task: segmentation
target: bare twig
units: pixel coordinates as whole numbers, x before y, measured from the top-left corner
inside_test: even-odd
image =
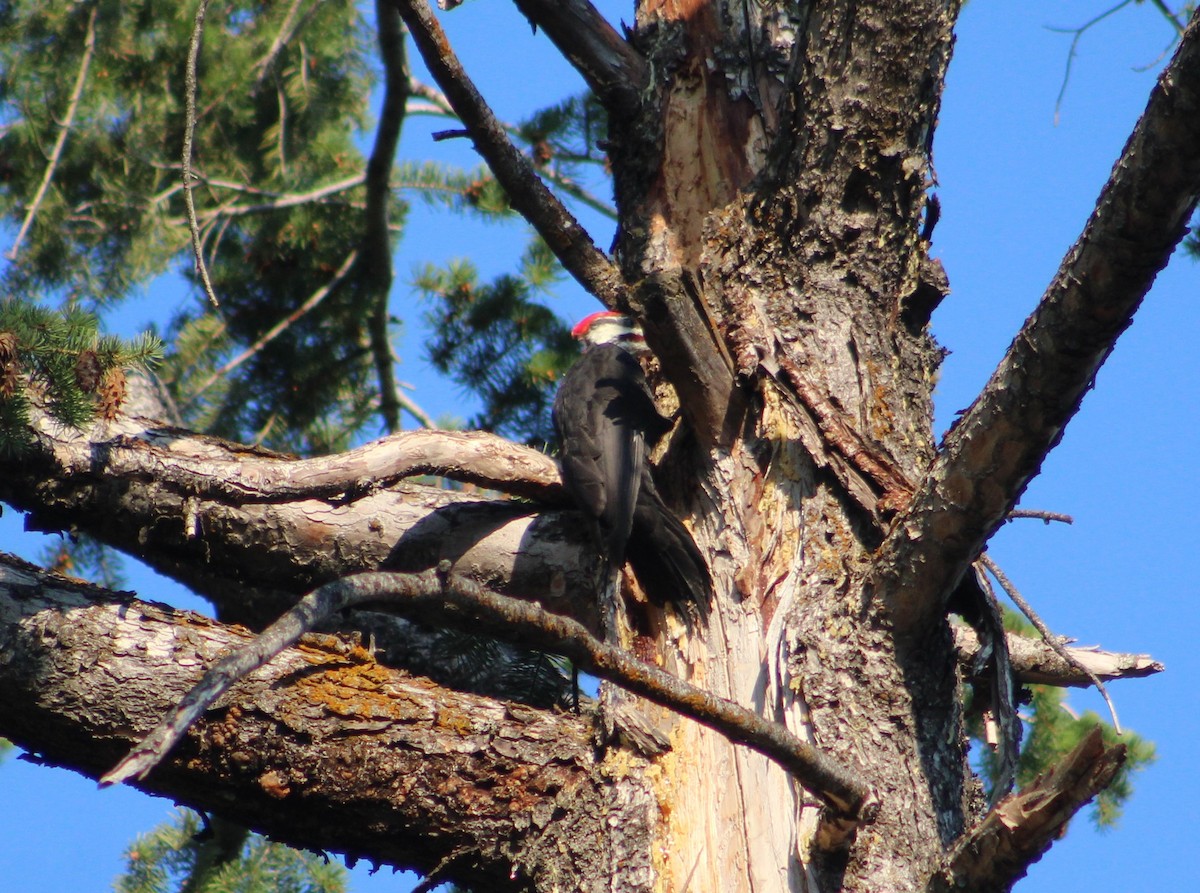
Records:
[[[546,611],[537,605],[496,594],[472,581],[451,573],[448,560],[437,569],[417,574],[367,573],[327,583],[310,593],[255,640],[218,661],[162,722],[100,781],[104,786],[143,776],[161,760],[205,709],[246,674],[263,665],[323,619],[351,607],[385,608],[427,622],[476,630],[482,622],[500,636],[567,656],[596,675],[714,729],[731,739],[771,758],[842,815],[852,819],[862,816],[871,792],[854,771],[840,765],[781,726],[727,700],[711,695],[596,639],[578,622]]]
[[[344,192],[364,184],[366,175],[357,175],[301,193],[273,194],[251,189],[240,184],[208,179],[193,172],[193,178],[196,182],[211,186],[249,192],[259,192],[264,195],[270,196],[270,200],[246,205],[226,205],[222,207],[205,211],[197,216],[198,222],[208,223],[218,217],[230,217],[269,212],[310,203],[318,202],[330,196]],[[172,220],[172,223],[184,221]]]
[[[435,87],[412,78],[409,87],[411,96],[421,97],[445,115],[452,116],[454,112],[449,100],[442,92]]]
[[[1062,102],[1069,82],[1078,45],[1086,31],[1135,1],[1136,0],[1123,0],[1114,6],[1100,13],[1077,28],[1062,28],[1050,27],[1046,29],[1058,33],[1072,33],[1073,37],[1068,53],[1065,71],[1059,92],[1055,102],[1054,119],[1055,127],[1059,123],[1059,119]]]
[[[184,188],[184,199],[196,270],[209,301],[214,309],[219,309],[219,302],[213,288],[203,256],[202,240],[196,215],[193,193],[194,180],[192,172],[193,140],[197,121],[196,106],[198,87],[197,66],[202,40],[205,17],[209,0],[199,0],[188,51],[185,73],[185,125],[182,155],[182,177]]]
[[[470,134],[476,147],[508,194],[512,206],[531,223],[570,274],[588,291],[611,309],[625,304],[625,285],[619,271],[610,259],[595,246],[587,232],[546,186],[526,156],[515,147],[450,48],[449,42],[425,0],[394,0],[427,66]]]
[[[1182,21],[1166,4],[1163,0],[1150,0],[1151,4],[1157,9],[1175,30],[1179,36],[1184,33],[1186,26],[1186,21]]]
[[[215,383],[259,352],[301,318],[313,310],[344,281],[357,259],[357,252],[352,250],[331,279],[316,291],[301,305],[281,320],[253,344],[212,373],[190,396],[188,404],[193,403]]]
[[[554,170],[545,170],[542,175],[561,191],[608,218],[616,221],[617,212],[613,205],[604,201],[577,183]],[[419,96],[426,101],[418,105],[410,100],[407,108],[410,115],[426,115],[458,119],[444,94],[432,87],[417,81],[410,81],[411,94]],[[432,133],[434,141],[469,135],[466,130],[448,130]],[[501,122],[504,129],[512,139],[519,138],[520,129],[511,123]],[[596,159],[572,158],[576,160],[598,163]]]
[[[1009,597],[1038,631],[1046,642],[1061,658],[1077,668],[1089,678],[1103,698],[1110,713],[1115,731],[1121,735],[1121,728],[1115,706],[1109,695],[1105,684],[1097,675],[1074,656],[1052,632],[1028,602],[1024,599],[1011,581],[991,558],[986,553],[980,556],[980,562],[997,581]]]
[[[403,392],[403,388],[412,388],[412,386],[403,382],[397,382],[397,392],[396,396],[400,407],[411,415],[425,428],[434,429],[438,427],[434,419],[418,404]]]
[[[65,115],[59,125],[59,130],[41,181],[27,210],[21,226],[6,257],[11,261],[16,259],[21,245],[45,197],[63,153],[68,135],[72,127],[86,83],[88,71],[95,52],[96,36],[95,26],[98,4],[90,10],[84,42],[84,50]]]
[[[1024,509],[1014,509],[1007,515],[1007,520],[1022,519],[1038,519],[1044,521],[1047,525],[1053,522],[1059,522],[1072,525],[1074,520],[1072,516],[1066,514],[1040,510]]]

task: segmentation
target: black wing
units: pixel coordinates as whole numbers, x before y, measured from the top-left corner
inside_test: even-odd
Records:
[[[646,432],[660,436],[665,422],[653,405],[640,364],[627,351],[614,345],[600,345],[590,348],[565,375],[555,399],[554,420],[559,435],[564,482],[577,504],[600,523],[608,548],[608,558],[615,566],[623,563],[645,462]]]

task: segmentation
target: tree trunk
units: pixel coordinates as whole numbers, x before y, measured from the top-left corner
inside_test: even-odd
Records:
[[[814,838],[820,805],[770,762],[692,724],[682,727],[664,766],[664,789],[680,807],[670,810],[662,848],[667,889],[917,889],[963,826],[976,790],[969,789],[953,653],[945,627],[931,630],[919,650],[899,650],[882,603],[864,598],[862,582],[882,532],[877,483],[868,481],[854,494],[828,468],[813,412],[783,376],[797,377],[848,430],[906,478],[914,478],[932,457],[932,389],[939,357],[920,317],[904,311],[913,295],[939,286],[920,277],[931,266],[917,232],[929,178],[929,144],[952,39],[953,8],[867,4],[829,10],[765,4],[648,2],[641,4],[634,44],[649,57],[657,95],[615,137],[622,238],[617,247],[628,281],[679,281],[682,290],[645,288],[632,299],[669,374],[684,356],[689,375],[671,375],[699,444],[670,457],[672,480],[691,481],[679,503],[710,555],[722,596],[703,641],[662,659],[702,687],[749,706],[863,773],[882,804],[875,822],[847,853],[821,853]]]
[[[680,420],[657,457],[660,491],[692,531],[711,567],[717,594],[707,627],[693,629],[648,604],[628,580],[629,623],[619,644],[648,663],[783,726],[870,793],[865,803],[841,804],[819,781],[722,731],[641,699],[631,709],[669,742],[664,753],[641,753],[617,740],[590,747],[586,720],[429,687],[401,696],[420,716],[377,705],[412,680],[369,662],[309,681],[296,648],[280,664],[285,693],[254,676],[145,782],[147,788],[218,810],[236,797],[235,817],[301,844],[342,850],[498,889],[777,891],[1008,889],[1084,801],[1110,781],[1123,752],[1091,740],[1037,785],[989,811],[967,761],[959,651],[945,617],[948,599],[1052,446],[1176,240],[1200,193],[1200,44],[1193,24],[1110,182],[1101,207],[986,392],[940,448],[932,440],[932,391],[941,354],[926,323],[949,287],[922,234],[934,129],[958,3],[765,3],[746,0],[644,0],[625,39],[582,0],[517,0],[517,5],[565,52],[607,107],[620,227],[612,260],[596,249],[532,174],[461,71],[424,0],[399,0],[399,10],[433,74],[497,176],[569,270],[603,301],[637,315],[660,364],[662,405]],[[123,420],[75,437],[38,425],[36,465],[0,458],[0,495],[50,525],[75,525],[146,558],[238,615],[260,623],[308,588],[360,570],[428,568],[449,560],[457,571],[595,627],[595,549],[546,468],[524,451],[488,441],[492,454],[407,460],[371,465],[360,452],[304,464]],[[69,649],[71,619],[61,606],[22,607],[20,580],[0,653],[10,666],[4,735],[94,774],[199,675],[194,669],[154,690],[151,710],[136,711],[140,688],[106,693],[123,712],[97,719],[44,695],[69,683],[47,669],[60,651],[81,675],[88,667],[157,653],[119,611]],[[396,482],[399,476],[437,470],[554,505],[535,520],[526,505],[484,504]],[[329,702],[347,673],[386,720]],[[54,728],[75,729],[106,743],[86,759]],[[195,620],[154,616],[153,623],[186,630]],[[217,653],[208,646],[182,655],[191,663]]]

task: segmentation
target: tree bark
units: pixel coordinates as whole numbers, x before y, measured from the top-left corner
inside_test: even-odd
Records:
[[[628,755],[620,777],[602,770],[595,762],[588,719],[460,693],[379,665],[364,648],[329,636],[309,637],[228,693],[140,788],[206,810],[299,846],[430,873],[443,872],[484,889],[522,889],[530,880],[596,891],[609,889],[609,877],[624,888],[638,888],[649,873],[648,842],[658,819],[644,761]],[[4,735],[46,762],[98,777],[177,702],[211,661],[250,636],[201,616],[127,598],[115,602],[101,590],[50,575],[9,556],[0,556],[0,708]],[[605,833],[610,824],[626,829],[619,838]]]
[[[612,258],[599,251],[511,143],[454,57],[425,0],[395,0],[418,48],[479,150],[566,267],[603,302],[635,314],[660,362],[665,403],[682,419],[658,456],[658,485],[708,558],[717,594],[707,627],[693,630],[625,588],[631,618],[619,644],[647,662],[778,723],[868,784],[871,823],[858,826],[832,813],[775,762],[669,710],[629,697],[620,702],[670,743],[652,760],[613,740],[593,750],[584,720],[448,691],[380,668],[365,655],[298,648],[230,694],[149,782],[154,788],[293,840],[500,889],[920,891],[967,882],[1006,890],[1081,805],[1110,780],[1122,754],[1091,741],[1038,784],[988,809],[967,760],[960,647],[945,617],[945,599],[1054,443],[1174,243],[1200,192],[1198,25],[1191,25],[1085,235],[977,406],[941,448],[932,441],[932,391],[941,354],[925,324],[948,287],[922,236],[932,141],[958,2],[759,3],[748,0],[643,0],[624,39],[586,3],[517,2],[579,68],[610,111],[609,145],[621,225]],[[130,419],[75,436],[37,424],[35,462],[0,461],[0,494],[45,527],[86,529],[212,598],[231,616],[262,624],[314,586],[365,569],[423,570],[449,558],[457,572],[595,626],[597,555],[579,516],[567,509],[548,463],[488,439],[475,454],[413,460],[394,440],[355,454],[301,463]],[[92,606],[21,569],[0,628],[0,732],[54,760],[97,774],[150,725],[232,638],[212,623],[135,604]],[[490,500],[397,481],[411,472],[440,472],[540,500],[541,505]],[[1033,653],[1021,666],[1075,684],[1061,665]],[[1070,383],[1069,394],[1038,387],[1038,362]],[[1106,239],[1121,248],[1118,269],[1104,265]]]

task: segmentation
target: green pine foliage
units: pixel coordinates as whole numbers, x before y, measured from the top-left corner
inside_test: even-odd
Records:
[[[578,350],[566,325],[549,309],[533,300],[534,289],[549,287],[558,273],[544,244],[536,239],[524,256],[520,276],[504,275],[482,284],[473,265],[463,260],[439,269],[429,265],[417,275],[416,283],[432,306],[427,317],[436,334],[427,346],[428,358],[437,369],[483,401],[483,411],[470,422],[470,427],[488,430],[541,447],[554,442],[551,412],[558,379],[577,357]]]
[[[165,335],[172,346],[160,375],[190,427],[302,454],[328,453],[378,431],[378,369],[366,328],[379,297],[371,271],[345,265],[366,231],[362,135],[368,124],[367,101],[376,78],[375,42],[353,0],[304,7],[236,1],[209,10],[200,60],[193,166],[199,178],[194,193],[205,260],[221,305],[217,311],[198,299],[182,309]],[[109,306],[173,269],[195,280],[184,218],[180,152],[184,135],[182,66],[195,12],[155,0],[102,0],[65,6],[18,0],[0,5],[0,231],[13,258],[0,275],[0,295],[35,297],[100,308]],[[606,124],[598,102],[584,94],[536,114],[511,129],[546,177],[566,195],[611,215],[613,210],[586,190],[606,182],[604,152],[597,146]],[[396,165],[389,214],[393,239],[401,235],[407,206],[401,195],[490,221],[513,217],[507,199],[490,173],[428,162]],[[456,377],[465,388],[483,387],[484,425],[534,443],[547,438],[545,386],[555,376],[557,349],[546,343],[504,387],[466,371]],[[521,273],[487,288],[511,296],[491,308],[526,314],[529,292],[544,288],[558,267],[544,248],[532,250]],[[460,326],[446,342],[490,334]],[[20,422],[19,407],[6,407],[5,428]],[[39,185],[47,174],[50,186],[35,207]],[[518,334],[527,323],[513,319],[509,327]],[[51,151],[67,127],[60,155]],[[19,245],[14,234],[28,224]]]
[[[121,554],[92,537],[82,533],[71,533],[54,545],[45,549],[37,562],[49,570],[68,576],[87,580],[112,590],[122,590],[127,584]]]
[[[184,125],[183,64],[195,10],[150,0],[111,0],[65,5],[17,1],[0,6],[0,207],[5,235],[31,223],[0,278],[0,293],[108,306],[175,267],[192,276],[180,172]],[[354,140],[366,125],[373,41],[353,0],[308,5],[298,13],[291,4],[236,2],[209,11],[201,57],[193,166],[199,177],[195,197],[205,256],[220,300],[227,354],[213,353],[210,361],[218,365],[262,336],[332,277],[361,238],[364,160]],[[316,451],[304,427],[321,427],[342,408],[345,395],[368,389],[371,366],[363,347],[367,300],[349,276],[346,285],[229,373],[229,384],[196,397],[165,379],[177,400],[218,432],[248,440],[273,434],[289,446]],[[61,156],[47,162],[77,85],[81,87]],[[213,311],[199,301],[184,310],[176,332]],[[32,205],[46,171],[53,175],[40,206]]]
[[[1018,762],[1017,787],[1028,784],[1068,754],[1095,726],[1101,726],[1105,746],[1123,742],[1127,749],[1127,759],[1108,788],[1095,799],[1090,814],[1093,824],[1100,829],[1115,828],[1125,804],[1133,794],[1133,776],[1154,762],[1156,756],[1154,743],[1125,728],[1119,737],[1111,723],[1091,711],[1077,713],[1068,706],[1066,689],[1043,685],[1030,685],[1021,711],[1025,730]],[[978,713],[968,708],[968,731],[976,745],[984,778],[993,784],[1000,774],[995,754],[984,741],[982,724]],[[1036,630],[1026,620],[1010,611],[1005,612],[1006,629],[1028,636],[1037,636]]]
[[[113,882],[115,893],[288,893],[344,893],[347,889],[347,873],[343,867],[315,854],[302,852],[270,841],[258,834],[247,834],[225,826],[203,831],[194,813],[181,810],[172,820],[139,837],[125,853],[125,871]],[[233,839],[232,852],[219,852],[214,858],[213,849],[219,850],[229,837]]]
[[[119,410],[125,396],[124,370],[133,366],[148,367],[156,362],[163,348],[155,336],[147,334],[128,341],[100,333],[96,315],[71,305],[62,311],[50,310],[36,304],[0,298],[0,450],[9,455],[22,453],[30,444],[29,411],[32,399],[44,404],[51,417],[70,427],[83,427],[98,414],[111,418]]]

